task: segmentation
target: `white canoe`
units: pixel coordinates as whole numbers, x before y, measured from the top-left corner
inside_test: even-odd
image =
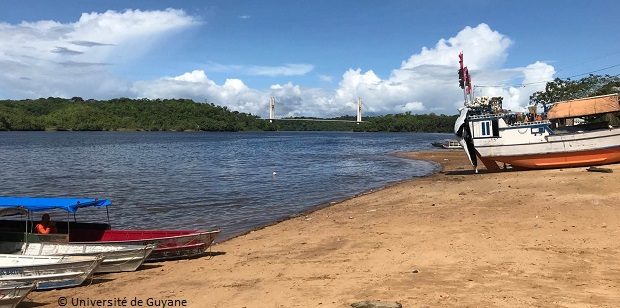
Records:
[[[29,283],[8,281],[6,282],[0,282],[0,308],[13,308],[17,307],[20,302],[24,299],[29,292],[35,288],[35,283]]]
[[[47,243],[17,243],[22,247],[18,247],[19,251],[22,255],[39,256],[49,255],[58,256],[66,255],[77,256],[93,256],[102,255],[104,258],[102,264],[96,269],[95,273],[104,273],[117,272],[134,271],[141,266],[155,248],[154,244],[144,245],[130,245],[78,244]]]
[[[100,265],[103,260],[103,256],[29,256],[9,254],[0,254],[0,282],[6,282],[10,281],[36,283],[36,290],[53,289],[77,286],[81,284],[94,273],[95,269]]]

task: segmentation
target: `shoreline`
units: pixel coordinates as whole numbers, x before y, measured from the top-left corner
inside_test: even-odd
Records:
[[[184,299],[193,307],[349,307],[351,303],[364,300],[399,301],[404,307],[431,306],[550,306],[571,307],[612,306],[620,301],[620,262],[617,257],[620,252],[620,205],[615,205],[620,197],[616,184],[620,182],[620,165],[609,165],[614,173],[593,173],[582,168],[473,174],[463,151],[433,151],[401,154],[415,158],[425,157],[442,165],[444,170],[429,176],[411,179],[353,197],[233,238],[215,245],[209,257],[149,264],[137,272],[97,276],[89,286],[30,294],[27,300],[43,307],[55,307],[58,297],[105,299],[114,297]]]
[[[353,195],[311,206],[307,209],[298,213],[277,219],[269,223],[255,227],[220,241],[215,240],[214,245],[226,242],[241,236],[246,235],[255,231],[261,230],[288,220],[298,218],[302,216],[306,216],[323,209],[332,206],[348,201],[355,198],[387,189],[391,187],[412,181],[430,177],[443,171],[443,166],[440,162],[424,158],[424,155],[417,157],[410,153],[421,153],[419,152],[404,151],[400,152],[387,153],[385,155],[397,157],[402,159],[423,161],[435,164],[435,166],[430,174],[389,182],[383,185],[360,192]],[[423,153],[431,153],[436,151],[423,151]],[[442,151],[437,149],[437,152],[444,152]],[[444,151],[449,153],[454,151]]]

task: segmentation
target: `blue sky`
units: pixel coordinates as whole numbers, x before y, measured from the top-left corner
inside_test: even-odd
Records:
[[[460,98],[456,75],[447,74],[456,67],[458,51],[464,50],[466,63],[470,65],[474,83],[521,83],[575,75],[620,63],[620,43],[616,29],[619,1],[467,1],[461,5],[453,1],[21,1],[0,4],[0,38],[9,36],[11,44],[24,48],[0,47],[0,63],[5,60],[5,76],[0,76],[0,98],[25,98],[53,96],[107,98],[120,96],[139,97],[186,97],[228,106],[233,109],[263,115],[269,96],[277,96],[280,115],[340,115],[349,111],[355,97],[363,97],[367,111],[372,113],[415,112],[454,113]],[[507,104],[515,109],[527,105],[527,97],[539,87],[480,89],[482,94],[507,96]],[[106,44],[94,47],[74,44],[65,37]],[[88,12],[95,22],[88,24],[80,16]],[[620,66],[600,73],[619,74]],[[42,25],[41,21],[54,21],[57,28]],[[120,28],[94,29],[112,23]],[[22,40],[17,39],[23,31],[29,32]],[[31,53],[31,48],[41,48],[39,53]],[[159,13],[166,15],[168,21],[164,23]],[[437,46],[441,39],[446,40],[444,46]],[[53,32],[61,27],[64,34]]]

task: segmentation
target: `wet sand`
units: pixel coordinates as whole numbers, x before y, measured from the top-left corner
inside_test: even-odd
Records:
[[[213,246],[211,257],[149,264],[137,272],[97,276],[90,285],[70,289],[31,293],[24,307],[57,307],[58,297],[67,297],[71,307],[71,298],[108,300],[116,298],[141,299],[145,308],[147,298],[186,300],[188,307],[350,307],[351,303],[363,300],[399,301],[405,307],[469,306],[476,307],[516,307],[533,306],[556,307],[614,307],[620,304],[620,165],[604,166],[613,169],[613,173],[586,172],[586,168],[473,174],[462,150],[419,153],[402,153],[404,157],[431,160],[442,164],[443,171],[435,175],[405,182],[347,200],[302,216],[281,222]]]

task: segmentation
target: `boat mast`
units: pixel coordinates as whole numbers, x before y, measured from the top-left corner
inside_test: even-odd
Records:
[[[465,106],[469,102],[473,100],[473,94],[471,82],[471,78],[469,74],[468,69],[464,64],[463,56],[463,52],[459,52],[459,63],[460,67],[458,71],[459,81],[459,85],[463,90],[464,96],[464,100]]]

